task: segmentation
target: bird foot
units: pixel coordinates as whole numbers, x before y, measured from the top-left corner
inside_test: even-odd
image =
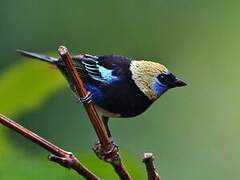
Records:
[[[86,93],[88,94],[84,97],[78,99],[78,102],[86,103],[84,102],[89,103],[92,101],[92,94],[89,92]]]
[[[95,153],[99,159],[103,160],[107,162],[115,162],[119,160],[120,159],[119,156],[118,152],[119,150],[119,146],[113,141],[111,141],[107,147],[102,147],[101,143],[99,142],[96,143],[93,147],[94,148],[92,148]]]

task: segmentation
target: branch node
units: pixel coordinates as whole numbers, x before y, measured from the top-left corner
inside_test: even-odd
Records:
[[[0,123],[9,128],[15,131],[45,149],[52,153],[52,154],[48,156],[48,159],[53,162],[55,162],[61,165],[66,168],[71,169],[73,169],[81,175],[87,179],[92,180],[98,180],[99,178],[95,175],[93,173],[80,163],[80,161],[70,152],[64,150],[56,146],[45,139],[36,134],[22,126],[16,122],[0,114]]]
[[[153,162],[154,161],[154,157],[152,153],[144,153],[143,164],[144,162],[146,167],[148,178],[148,180],[160,180],[160,177],[156,170],[156,169]]]
[[[58,51],[61,56],[67,54],[68,52],[67,48],[64,46],[59,46]]]
[[[48,156],[48,160],[55,162],[63,166],[68,169],[71,169],[72,161],[71,163],[70,158],[66,158],[57,156],[52,154],[51,154]]]
[[[110,163],[115,163],[120,161],[119,149],[117,145],[111,142],[107,147],[108,148],[102,147],[101,143],[96,143],[93,147],[92,149],[99,159],[103,160]]]

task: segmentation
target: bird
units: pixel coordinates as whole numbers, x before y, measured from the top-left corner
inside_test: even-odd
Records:
[[[163,65],[157,62],[145,60],[136,60],[128,57],[117,55],[105,55],[99,56],[87,54],[82,54],[78,55],[72,56],[73,63],[77,71],[83,82],[85,89],[89,92],[91,100],[96,108],[97,111],[101,113],[102,120],[108,135],[111,139],[112,136],[108,124],[109,118],[116,117],[128,118],[137,116],[144,112],[161,96],[170,89],[187,85],[184,81],[178,78],[169,70]],[[18,49],[17,52],[26,57],[31,58],[38,59],[56,66],[67,80],[72,91],[77,95],[73,81],[67,70],[64,62],[62,58],[56,58],[45,55]]]

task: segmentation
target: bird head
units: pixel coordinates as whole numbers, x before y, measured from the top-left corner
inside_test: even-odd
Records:
[[[179,79],[163,65],[159,63],[149,61],[145,61],[144,60],[140,61],[132,61],[130,67],[130,69],[132,73],[132,78],[141,91],[151,100],[155,100],[158,98],[168,90],[177,87],[185,86],[186,84],[185,82]]]

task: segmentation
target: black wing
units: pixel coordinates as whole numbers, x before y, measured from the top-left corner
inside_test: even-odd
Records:
[[[84,82],[95,83],[99,83],[104,85],[111,84],[111,83],[119,80],[126,75],[125,71],[129,71],[129,69],[130,59],[126,58],[126,57],[114,55],[101,56],[99,57],[86,54],[84,55],[80,55],[76,56],[72,56],[73,62],[80,76]],[[62,60],[60,59],[58,67],[63,73],[72,85],[72,81],[67,72],[64,64]]]

